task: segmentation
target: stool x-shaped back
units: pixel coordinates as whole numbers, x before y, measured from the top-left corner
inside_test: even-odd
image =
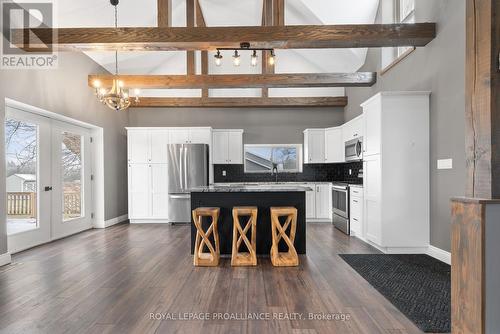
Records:
[[[194,252],[194,266],[216,266],[219,264],[220,256],[220,246],[217,225],[220,212],[220,208],[196,208],[192,213],[194,224],[197,230]],[[211,217],[211,222],[209,227],[206,232],[203,230],[202,223],[203,217]],[[213,245],[209,238],[213,233],[214,245]],[[208,248],[209,252],[204,252],[205,245]]]
[[[233,233],[231,266],[253,266],[257,265],[256,246],[256,228],[258,207],[234,207],[232,212],[233,216]],[[250,216],[244,228],[242,228],[239,218],[241,216]],[[249,252],[238,252],[243,241]],[[250,229],[251,241],[248,239],[247,234]]]
[[[297,214],[297,209],[293,207],[271,207],[271,223],[272,243],[270,255],[271,255],[271,261],[274,266],[298,266],[298,255],[294,246],[295,234],[296,234]],[[278,246],[282,238],[284,240],[288,248],[288,252],[279,252]],[[287,217],[284,224],[282,226],[279,218],[283,216]],[[288,236],[286,232],[289,226],[290,228],[290,236]]]

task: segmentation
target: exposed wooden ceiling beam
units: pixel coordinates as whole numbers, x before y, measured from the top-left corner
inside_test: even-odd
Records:
[[[39,40],[43,44],[31,43],[30,48],[38,48],[50,45],[57,49],[102,50],[156,50],[213,50],[218,47],[237,47],[242,42],[250,42],[252,47],[286,49],[347,48],[411,46],[424,46],[436,37],[436,23],[418,23],[409,24],[327,25],[317,25],[238,27],[176,27],[160,28],[156,27],[126,28],[61,28],[57,29],[43,28],[30,29],[30,33],[35,35],[30,40]],[[22,48],[24,28],[12,31],[12,42]]]
[[[172,4],[171,0],[157,0],[157,19],[158,27],[170,27],[172,22]]]
[[[347,97],[279,97],[257,98],[175,98],[153,97],[142,97],[138,103],[133,102],[131,107],[139,108],[142,107],[208,107],[229,108],[233,107],[237,108],[254,107],[267,107],[271,108],[280,107],[345,107],[347,104]]]
[[[376,83],[377,76],[375,72],[358,72],[354,73],[313,73],[285,74],[250,74],[198,75],[118,75],[119,80],[123,81],[126,87],[130,87],[148,89],[167,89],[171,88],[184,89],[232,88],[256,88],[267,87],[274,88],[297,87],[369,87]],[[95,80],[99,80],[103,87],[111,87],[113,78],[117,78],[112,75],[88,75],[88,82],[89,86],[93,87]]]

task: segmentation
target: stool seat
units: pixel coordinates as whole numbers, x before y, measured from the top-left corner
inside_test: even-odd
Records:
[[[256,228],[258,208],[251,206],[244,206],[240,207],[234,207],[232,211],[233,217],[233,228],[232,251],[231,266],[253,266],[257,265],[256,246]],[[244,227],[242,227],[240,220],[240,216],[250,216]],[[249,252],[240,252],[239,249],[242,243],[244,243],[248,251]],[[249,228],[251,236],[249,241],[247,235]]]
[[[194,224],[197,230],[194,251],[194,259],[193,261],[195,266],[216,266],[219,264],[220,256],[220,249],[219,236],[217,226],[218,220],[220,213],[220,208],[210,207],[201,207],[193,210],[192,215]],[[203,230],[202,223],[203,217],[210,217],[211,219],[210,225],[206,232]],[[209,238],[213,233],[214,245]],[[204,252],[205,247],[208,248],[209,252]]]
[[[271,207],[271,223],[272,243],[270,255],[273,266],[298,266],[299,262],[298,255],[294,246],[294,242],[295,238],[297,221],[297,209],[294,207]],[[279,252],[278,246],[282,238],[288,247],[288,252]],[[282,225],[280,221],[280,217],[287,217],[283,225]],[[289,237],[286,232],[289,227],[290,235]]]

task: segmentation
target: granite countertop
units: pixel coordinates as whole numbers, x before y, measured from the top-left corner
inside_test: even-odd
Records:
[[[269,186],[267,185],[275,186],[301,185],[308,184],[332,184],[332,182],[312,181],[303,181],[301,182],[295,181],[291,182],[239,182],[219,183],[212,184],[215,186]]]
[[[310,191],[314,190],[305,186],[296,185],[275,184],[230,184],[226,185],[215,185],[200,187],[196,187],[189,190],[192,192],[301,192]]]

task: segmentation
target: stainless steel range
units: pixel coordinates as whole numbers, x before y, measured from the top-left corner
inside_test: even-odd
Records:
[[[333,183],[332,190],[333,221],[334,226],[343,232],[348,235],[350,234],[349,211],[349,185],[345,183]]]

